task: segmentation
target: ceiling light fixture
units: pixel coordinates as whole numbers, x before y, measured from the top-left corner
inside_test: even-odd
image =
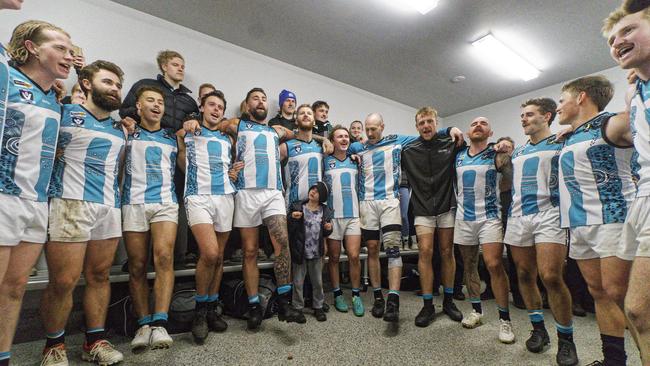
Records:
[[[472,44],[478,52],[478,56],[486,62],[499,73],[510,77],[515,76],[527,81],[537,78],[541,72],[535,67],[497,39],[491,33],[473,42]]]
[[[439,0],[404,0],[400,1],[424,15],[435,8],[438,4]]]

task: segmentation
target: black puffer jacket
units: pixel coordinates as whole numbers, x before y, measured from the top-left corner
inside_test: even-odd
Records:
[[[181,128],[187,115],[194,113],[200,113],[195,100],[189,95],[191,91],[181,84],[178,89],[173,90],[162,75],[158,75],[156,79],[143,79],[135,83],[130,90],[125,98],[119,111],[119,114],[121,118],[130,117],[139,122],[141,118],[137,115],[136,102],[136,93],[139,88],[143,86],[155,86],[161,89],[164,93],[165,105],[165,109],[161,124],[162,128],[170,128],[176,131]]]
[[[296,264],[302,264],[304,260],[305,246],[305,233],[304,214],[298,219],[292,217],[292,212],[298,212],[303,213],[303,206],[308,202],[306,201],[292,203],[290,208],[287,220],[291,257],[292,262]],[[333,216],[333,212],[327,205],[321,204],[323,211],[323,218],[321,228],[321,233],[319,237],[319,256],[324,257],[324,239],[330,235],[333,230],[325,230],[325,223],[331,223]]]

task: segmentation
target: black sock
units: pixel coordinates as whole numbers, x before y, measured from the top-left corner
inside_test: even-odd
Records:
[[[360,296],[360,290],[358,289],[352,289],[352,294],[353,298],[355,296]]]
[[[558,339],[563,339],[565,340],[573,343],[573,333],[563,333],[558,331],[557,333]]]
[[[61,344],[64,344],[65,342],[65,335],[63,332],[60,336],[56,337],[47,337],[46,339],[46,343],[45,347],[48,348]]]
[[[544,329],[545,331],[545,323],[542,319],[542,321],[535,322],[531,322],[532,325],[534,330],[540,329]],[[558,331],[558,337],[560,333]]]
[[[5,358],[7,359],[0,360],[0,366],[9,366],[9,362],[10,360],[9,358]]]
[[[195,310],[198,310],[207,309],[209,303],[201,301],[202,302],[197,301],[196,304]]]
[[[506,308],[498,307],[499,319],[502,320],[510,321],[511,319],[510,320],[509,310]]]
[[[482,314],[482,307],[481,302],[471,302],[472,306],[473,310],[474,310],[478,313]]]
[[[453,301],[453,291],[452,293],[444,292],[443,297],[443,304],[447,304]]]
[[[433,298],[423,298],[424,306],[426,308],[432,308],[433,306]]]
[[[384,299],[383,298],[383,296],[381,288],[378,288],[373,290],[374,298],[376,300]]]
[[[157,320],[156,320],[151,323],[150,322],[150,326],[155,327],[162,327],[166,329],[167,329],[168,320],[159,319]]]
[[[342,290],[339,288],[338,288],[333,291],[334,298],[335,297],[342,296],[343,294]]]
[[[91,345],[100,340],[106,339],[106,333],[103,329],[99,331],[87,332],[85,334],[86,339],[86,343],[87,345]]]
[[[602,346],[602,350],[604,357],[604,365],[625,365],[627,357],[624,346],[624,337],[619,337],[601,334]]]
[[[393,302],[395,304],[399,305],[399,294],[395,293],[390,293],[389,292],[387,301],[389,302]]]

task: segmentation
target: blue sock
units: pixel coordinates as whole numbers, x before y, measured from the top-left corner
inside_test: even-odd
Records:
[[[560,325],[560,324],[556,322],[556,327],[558,338],[567,340],[572,342],[573,340],[573,324],[572,322],[567,326]]]
[[[215,293],[217,294],[209,295],[208,294],[207,302],[211,303],[215,302],[219,300],[219,293]]]
[[[249,304],[259,304],[260,302],[260,300],[258,294],[254,294],[256,295],[249,296],[248,299]]]
[[[208,294],[202,295],[200,295],[197,293],[194,298],[196,303],[196,307],[195,310],[204,309],[204,308],[207,309]]]
[[[147,315],[137,320],[139,326],[143,326],[151,323],[152,321],[152,315]]]
[[[167,321],[168,319],[168,314],[166,313],[154,313],[152,317],[152,321],[155,321],[153,322],[160,320]]]
[[[502,320],[510,321],[509,309],[507,307],[503,308],[504,307],[497,306],[498,311],[499,315],[499,319]]]
[[[282,295],[291,291],[292,287],[292,285],[290,284],[285,284],[285,285],[278,286],[276,292],[277,290],[278,295]]]
[[[533,325],[533,329],[545,329],[544,320],[544,315],[543,310],[539,309],[534,309],[532,310],[528,310],[528,315],[532,325]]]
[[[482,314],[482,306],[480,298],[470,298],[469,300],[474,311],[475,311],[478,313]]]
[[[9,360],[11,356],[11,352],[9,351],[7,352],[0,352],[0,360]]]

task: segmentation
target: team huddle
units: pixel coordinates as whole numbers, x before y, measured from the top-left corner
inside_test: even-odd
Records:
[[[85,65],[66,31],[45,21],[28,20],[15,28],[8,45],[0,47],[0,280],[0,308],[4,320],[0,326],[0,366],[9,364],[11,347],[29,274],[44,249],[50,280],[42,296],[41,314],[46,336],[41,365],[68,365],[64,331],[72,308],[72,293],[83,272],[85,283],[83,301],[85,332],[82,359],[104,365],[120,363],[125,356],[110,343],[104,329],[111,289],[108,276],[121,238],[128,253],[129,287],[139,327],[130,345],[133,350],[168,348],[174,344],[166,329],[174,284],[174,248],[179,225],[188,224],[200,250],[195,274],[196,292],[192,336],[197,343],[203,343],[211,332],[227,331],[219,295],[223,271],[224,251],[233,227],[239,230],[244,257],[242,270],[248,301],[247,328],[259,329],[266,313],[259,292],[257,257],[261,237],[267,233],[273,248],[278,320],[305,324],[303,285],[308,274],[312,285],[314,318],[327,321],[322,272],[327,265],[336,310],[363,318],[366,312],[361,293],[361,246],[367,246],[369,279],[373,289],[372,316],[390,322],[399,322],[403,235],[402,176],[408,182],[416,235],[423,307],[415,317],[415,326],[428,327],[436,317],[432,259],[435,245],[439,245],[444,293],[441,311],[467,329],[479,327],[484,320],[477,263],[482,252],[499,314],[498,341],[509,345],[516,341],[509,312],[509,281],[503,263],[504,243],[511,249],[519,285],[532,328],[524,347],[536,354],[548,348],[551,338],[545,324],[538,277],[545,287],[557,330],[557,365],[578,365],[579,359],[573,336],[572,299],[562,275],[567,255],[576,261],[594,299],[604,359],[591,365],[625,365],[627,358],[624,343],[626,326],[638,347],[644,365],[650,365],[650,222],[650,10],[645,1],[627,1],[607,17],[603,30],[615,62],[631,72],[625,112],[611,113],[605,109],[615,93],[612,83],[602,76],[586,76],[564,84],[557,102],[544,96],[521,103],[521,125],[528,142],[516,147],[507,140],[490,143],[493,133],[489,119],[477,116],[464,133],[456,127],[438,129],[438,111],[428,106],[415,112],[415,135],[384,135],[385,122],[378,112],[346,127],[329,123],[327,102],[298,105],[295,93],[284,89],[279,95],[280,114],[268,122],[267,93],[255,87],[245,95],[238,118],[225,119],[226,95],[207,83],[199,88],[198,106],[183,84],[185,60],[175,51],[162,51],[157,58],[161,76],[136,82],[122,101],[123,71],[115,63],[99,60]],[[464,314],[454,305],[455,244],[459,247],[471,311]],[[339,262],[343,250],[347,256],[351,286],[350,303],[341,289]],[[79,78],[70,102],[62,102],[58,91],[72,68]],[[388,293],[385,299],[381,284],[380,248],[387,258]],[[156,274],[151,295],[147,277],[147,263],[152,262]],[[20,1],[0,0],[0,8],[20,9]],[[502,205],[500,191],[512,190],[511,203]],[[549,127],[556,120],[567,128],[554,135]]]

